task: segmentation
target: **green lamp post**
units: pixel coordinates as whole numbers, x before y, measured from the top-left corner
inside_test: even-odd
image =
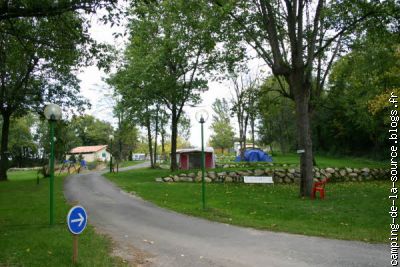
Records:
[[[110,136],[109,134],[110,146],[110,173],[112,173],[112,159],[113,161],[112,152],[112,148],[114,137],[112,134]]]
[[[55,210],[54,203],[54,143],[55,139],[54,134],[54,129],[56,121],[60,120],[62,116],[61,108],[58,105],[54,104],[49,104],[45,107],[44,114],[50,125],[50,180],[50,200],[49,198],[50,204],[50,225],[54,225],[54,208]]]
[[[206,206],[205,201],[206,203],[205,192],[205,162],[204,143],[204,135],[203,124],[207,121],[208,117],[208,113],[206,110],[202,109],[198,111],[197,111],[195,116],[197,121],[201,124],[201,148],[202,152],[201,157],[202,177],[202,202],[203,210],[205,210]]]

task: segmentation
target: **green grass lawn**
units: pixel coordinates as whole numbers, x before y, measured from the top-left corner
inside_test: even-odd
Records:
[[[334,157],[330,156],[316,155],[315,158],[317,165],[315,166],[322,168],[331,167],[344,168],[342,167],[358,168],[362,168],[366,167],[371,168],[388,168],[388,165],[386,161],[378,161],[365,158],[347,157]],[[272,155],[273,163],[278,164],[299,165],[299,155],[294,153],[290,154],[285,154],[275,153]],[[232,164],[236,163],[232,160],[227,160],[226,157],[219,161],[217,156],[217,163],[221,163],[223,164],[227,163]],[[250,166],[253,163],[249,163]]]
[[[383,161],[377,161],[364,158],[346,157],[332,157],[328,156],[316,155],[315,158],[318,167],[322,168],[331,167],[335,167],[339,168],[343,167],[358,168],[362,168],[366,167],[371,168],[387,168],[388,166],[387,162]],[[299,164],[299,154],[278,154],[273,157],[274,163],[289,164]]]
[[[284,185],[212,184],[206,184],[207,210],[203,212],[201,202],[201,183],[157,183],[153,179],[169,174],[168,170],[159,170],[142,169],[106,176],[128,192],[132,192],[160,206],[183,213],[221,222],[263,229],[341,239],[358,240],[373,242],[387,242],[388,234],[389,217],[387,213],[389,205],[387,194],[390,186],[388,181],[377,181],[358,183],[330,183],[327,187],[327,196],[325,200],[318,200],[300,199],[298,195],[299,187],[295,185]]]
[[[66,222],[67,213],[70,207],[66,202],[62,190],[64,177],[55,177],[55,195],[56,223],[53,227],[49,227],[49,179],[41,179],[40,184],[36,186],[36,171],[19,171],[17,172],[9,172],[9,182],[0,182],[0,266],[72,266],[72,236],[67,229]],[[89,226],[79,237],[79,249],[78,266],[124,266],[121,260],[110,256],[111,244],[109,239],[95,233],[93,227]]]

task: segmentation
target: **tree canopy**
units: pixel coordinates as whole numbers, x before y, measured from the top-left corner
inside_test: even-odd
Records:
[[[32,111],[42,115],[45,103],[57,103],[65,110],[74,107],[76,111],[81,112],[89,103],[80,96],[79,82],[76,76],[79,68],[93,63],[92,59],[101,53],[105,60],[99,60],[99,65],[103,64],[108,59],[103,52],[107,47],[94,41],[88,34],[88,25],[86,19],[80,14],[76,12],[66,12],[59,9],[57,14],[46,15],[46,12],[39,14],[41,9],[50,2],[46,1],[23,3],[19,1],[3,1],[0,8],[5,19],[0,19],[0,113],[3,119],[2,130],[0,170],[0,180],[6,180],[7,158],[10,116],[18,117]],[[59,1],[59,5],[73,5],[65,1]],[[91,3],[87,2],[87,7],[91,6]],[[73,2],[78,6],[78,0]],[[79,1],[79,6],[85,3]],[[51,10],[58,9],[53,6]]]
[[[130,41],[124,55],[124,65],[110,82],[123,97],[128,109],[135,113],[137,118],[145,116],[145,123],[148,130],[149,147],[150,143],[150,114],[161,107],[169,112],[171,127],[171,143],[172,147],[171,162],[171,169],[176,169],[176,141],[178,134],[178,126],[182,117],[184,105],[196,105],[200,99],[200,93],[208,89],[207,81],[205,77],[205,71],[212,68],[214,60],[212,52],[215,46],[215,41],[212,34],[217,25],[213,19],[205,20],[205,13],[213,11],[209,6],[197,1],[170,0],[153,2],[135,1],[130,8],[132,16],[129,23]]]

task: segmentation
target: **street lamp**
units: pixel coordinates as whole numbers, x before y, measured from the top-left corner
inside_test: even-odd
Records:
[[[201,156],[202,176],[202,198],[203,210],[205,210],[205,160],[204,145],[204,141],[203,124],[207,121],[208,117],[208,113],[206,110],[202,109],[198,111],[197,111],[195,115],[196,119],[201,125],[201,146],[202,152]]]
[[[49,104],[45,107],[44,114],[50,125],[50,143],[51,147],[50,156],[50,225],[54,225],[54,143],[55,139],[54,134],[54,128],[55,122],[61,119],[62,115],[61,109],[58,105],[54,104]]]
[[[115,137],[111,134],[110,136],[109,134],[110,146],[110,173],[112,173],[112,146],[114,138]]]

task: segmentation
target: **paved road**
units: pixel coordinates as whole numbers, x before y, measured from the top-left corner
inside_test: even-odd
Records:
[[[175,213],[155,206],[138,198],[125,193],[98,173],[89,173],[69,177],[65,184],[65,193],[68,201],[78,201],[87,209],[89,222],[99,229],[111,235],[121,250],[121,255],[125,257],[133,256],[141,259],[145,266],[169,266],[173,267],[188,266],[192,267],[201,266],[227,266],[231,267],[250,266],[277,266],[281,267],[290,266],[300,267],[305,266],[359,266],[368,267],[389,266],[389,253],[388,246],[304,236],[256,230],[212,222]],[[142,167],[146,165],[142,164],[134,167]]]

